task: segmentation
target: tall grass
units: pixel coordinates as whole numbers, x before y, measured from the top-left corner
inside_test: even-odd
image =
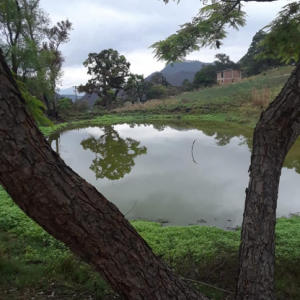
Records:
[[[150,110],[155,109],[157,108],[171,105],[179,103],[178,102],[178,100],[174,99],[168,99],[162,100],[154,99],[152,100],[147,101],[144,103],[136,103],[132,105],[120,108],[115,109],[114,111],[119,112],[129,111],[142,110]]]
[[[252,98],[252,102],[253,106],[266,107],[269,103],[271,100],[271,93],[269,88],[265,87],[261,88],[262,89],[253,88],[251,92]]]

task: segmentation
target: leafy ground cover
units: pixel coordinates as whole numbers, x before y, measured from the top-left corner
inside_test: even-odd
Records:
[[[32,299],[33,294],[38,299],[45,299],[50,296],[55,299],[110,299],[112,292],[95,272],[87,265],[71,254],[69,250],[60,242],[54,239],[24,214],[12,201],[5,191],[0,187],[0,299]],[[214,299],[230,299],[234,288],[237,271],[237,265],[240,231],[226,231],[212,227],[198,226],[178,227],[165,227],[158,223],[139,220],[135,220],[132,224],[160,257],[182,277]],[[300,292],[299,280],[300,276],[298,265],[300,258],[300,217],[294,215],[290,218],[279,218],[276,230],[276,251],[277,295],[278,299],[297,299]],[[208,284],[229,291],[225,292],[206,285]]]

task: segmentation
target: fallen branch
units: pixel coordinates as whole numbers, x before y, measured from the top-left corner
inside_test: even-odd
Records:
[[[185,278],[181,278],[182,280],[191,282],[196,283],[203,285],[219,290],[230,294],[234,294],[233,292],[220,288],[217,287],[203,282],[195,280]]]

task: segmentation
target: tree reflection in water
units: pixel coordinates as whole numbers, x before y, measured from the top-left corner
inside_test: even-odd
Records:
[[[95,174],[97,179],[101,179],[106,178],[112,180],[116,180],[124,177],[125,175],[130,173],[134,165],[135,165],[134,158],[140,155],[147,153],[147,148],[139,145],[141,143],[131,138],[122,139],[114,128],[110,125],[103,127],[103,134],[99,138],[91,137],[82,141],[81,144],[86,151],[88,149],[95,153],[95,158],[90,168]]]

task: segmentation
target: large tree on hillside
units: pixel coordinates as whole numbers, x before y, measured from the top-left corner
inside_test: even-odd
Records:
[[[254,132],[249,184],[247,189],[239,258],[239,270],[236,294],[236,299],[243,299],[264,300],[275,299],[274,263],[275,257],[275,231],[278,190],[282,166],[286,155],[300,133],[300,64],[298,63],[295,70],[278,96],[262,114]],[[184,57],[191,52],[205,46],[221,47],[221,40],[227,36],[226,29],[227,25],[237,29],[245,24],[245,14],[240,0],[236,1],[214,1],[209,5],[204,6],[192,21],[183,25],[180,30],[163,41],[158,42],[153,45],[158,59],[171,63]],[[266,47],[265,55],[282,59],[287,62],[293,59],[298,62],[300,50],[300,2],[294,2],[285,6],[278,16],[269,26],[270,31],[263,42]],[[170,0],[164,0],[166,4]]]
[[[71,250],[97,269],[110,284],[127,299],[207,299],[205,296],[195,291],[172,273],[155,255],[115,206],[67,166],[51,148],[44,138],[27,112],[25,105],[2,54],[0,55],[0,181],[12,198],[24,211],[47,231],[70,247]],[[247,191],[240,252],[240,264],[236,299],[258,300],[275,299],[274,282],[274,230],[276,219],[276,206],[280,173],[286,154],[300,133],[300,99],[299,95],[300,63],[295,70],[280,93],[262,116],[255,129],[250,171],[250,181]],[[239,9],[240,2],[214,2],[208,6],[193,20],[194,24],[186,24],[177,35],[171,37],[172,43],[164,42],[157,44],[159,57],[176,62],[178,57],[196,49],[199,41],[203,47],[208,43],[220,47],[220,39],[225,37],[224,26],[228,23],[232,26],[243,25],[244,21],[240,18],[245,14]],[[276,23],[273,33],[283,34],[284,28],[298,30],[299,22],[292,22],[300,14],[294,5],[283,14],[281,22]],[[293,39],[294,46],[298,45],[299,39]],[[299,49],[295,48],[294,56],[296,60],[297,54]],[[291,48],[287,48],[286,53],[292,53]],[[286,46],[282,44],[281,51]]]
[[[87,81],[89,82],[85,85],[82,85],[78,87],[79,92],[96,93],[106,102],[106,107],[109,111],[112,107],[112,102],[115,101],[120,90],[123,88],[129,73],[130,64],[123,55],[119,55],[118,51],[112,49],[108,49],[98,53],[90,53],[86,61],[83,62],[84,66],[88,68],[88,74],[93,77]]]

